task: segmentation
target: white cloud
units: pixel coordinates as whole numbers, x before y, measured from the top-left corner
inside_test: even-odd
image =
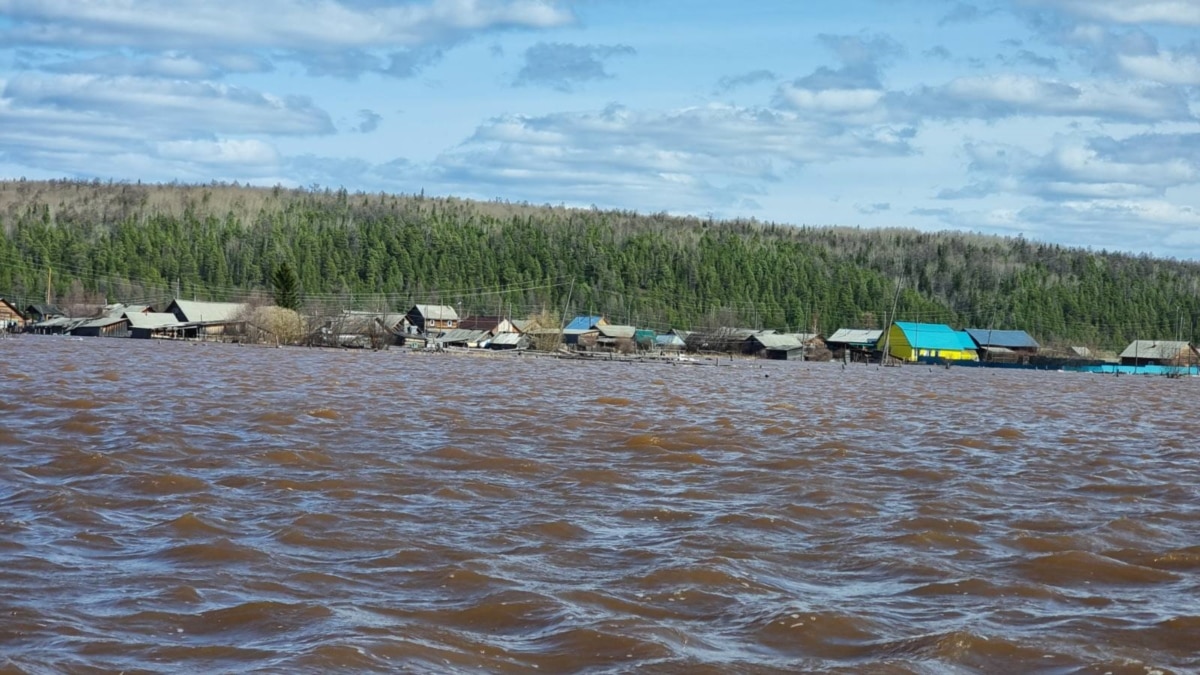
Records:
[[[1177,88],[1139,83],[1101,81],[1075,82],[1013,74],[994,74],[957,78],[942,86],[918,88],[915,92],[893,95],[889,104],[896,111],[906,111],[919,117],[992,119],[1016,116],[1090,117],[1118,121],[1151,122],[1194,119],[1187,97]]]
[[[184,54],[172,53],[157,54],[142,58],[136,58],[120,53],[110,53],[92,57],[46,63],[39,65],[41,70],[60,73],[86,73],[104,75],[124,75],[162,77],[176,79],[205,79],[217,76],[221,73],[218,68],[195,57]]]
[[[1110,137],[1079,138],[1073,137],[1060,139],[1054,148],[1041,156],[1013,145],[992,143],[968,143],[964,149],[969,160],[968,169],[973,181],[964,188],[943,190],[939,197],[946,199],[981,198],[1002,193],[1029,195],[1043,200],[1063,202],[1082,199],[1108,199],[1162,197],[1167,189],[1200,183],[1200,134],[1144,134],[1118,140]]]
[[[259,166],[273,167],[279,163],[279,157],[274,147],[260,140],[251,139],[196,140],[163,141],[156,144],[156,155],[162,159],[210,165],[234,165],[244,167]]]
[[[1200,85],[1200,58],[1195,54],[1186,54],[1167,52],[1161,52],[1153,54],[1119,54],[1116,58],[1122,70],[1134,76],[1166,84],[1181,85]]]
[[[808,110],[824,113],[862,112],[875,108],[884,96],[883,90],[861,88],[853,89],[835,89],[813,90],[800,87],[790,83],[781,87],[780,93],[784,100],[797,109]]]
[[[253,2],[218,2],[203,0],[0,0],[0,14],[7,16],[13,25],[0,33],[0,43],[78,47],[130,46],[143,49],[170,49],[231,47],[246,48],[319,49],[365,47],[410,47],[439,42],[465,33],[502,28],[547,28],[571,23],[573,15],[553,0],[433,0],[392,3],[354,2],[347,0],[257,0]]]
[[[1163,24],[1185,26],[1200,26],[1200,4],[1192,0],[1018,0],[1023,4],[1028,6],[1055,9],[1083,19],[1120,24]]]
[[[617,205],[633,203],[651,210],[675,209],[691,212],[738,203],[762,192],[761,184],[774,182],[793,170],[813,162],[830,162],[849,157],[904,155],[912,151],[906,134],[883,126],[845,130],[809,120],[793,112],[719,105],[711,105],[664,112],[638,111],[616,106],[597,112],[554,114],[540,117],[504,116],[481,126],[467,143],[439,158],[431,171],[445,184],[477,194],[489,190],[538,201]]]
[[[525,51],[525,62],[514,81],[515,85],[541,85],[568,92],[578,84],[587,81],[607,79],[612,77],[605,68],[605,61],[615,56],[629,56],[637,53],[634,49],[626,45],[579,45],[555,43],[538,43]]]
[[[1160,200],[1102,199],[1091,199],[1028,207],[1021,211],[1022,220],[1039,225],[1037,230],[1095,247],[1122,250],[1156,250],[1163,254],[1178,254],[1173,245],[1194,245],[1200,232],[1200,211],[1193,207]]]
[[[93,75],[46,75],[22,74],[8,81],[3,95],[18,107],[85,111],[172,134],[217,133],[321,134],[333,132],[333,126],[329,116],[304,97],[280,97],[245,88],[221,84],[124,76],[108,77]]]

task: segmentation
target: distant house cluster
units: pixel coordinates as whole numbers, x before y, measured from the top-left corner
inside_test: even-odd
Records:
[[[149,305],[109,304],[93,308],[86,317],[73,317],[54,305],[38,304],[28,306],[18,324],[21,331],[49,335],[70,335],[87,337],[156,338],[187,338],[192,339],[217,336],[240,329],[245,323],[244,313],[247,306],[239,303],[195,302],[175,299],[162,313]]]
[[[1063,369],[1108,373],[1139,372],[1170,374],[1200,374],[1200,351],[1189,342],[1164,340],[1135,340],[1116,358],[1102,358],[1083,347],[1073,347],[1065,351],[1045,351],[1037,341],[1025,331],[970,328],[956,331],[946,324],[915,323],[897,321],[886,330],[840,329],[825,342],[835,357],[844,361],[949,364],[1018,368]]]
[[[676,355],[684,352],[743,356],[777,360],[836,360],[846,363],[917,363],[1022,368],[1089,370],[1095,372],[1151,372],[1200,374],[1200,351],[1188,341],[1135,340],[1119,356],[1103,357],[1084,347],[1047,351],[1026,331],[971,328],[956,330],[944,324],[895,321],[885,329],[842,328],[829,335],[727,327],[699,330],[674,330],[664,333],[610,322],[602,315],[579,315],[562,325],[545,325],[498,315],[461,317],[453,306],[415,303],[407,312],[342,311],[330,317],[308,317],[306,344],[318,346],[386,348],[395,345],[428,350],[467,349],[563,351],[578,354],[637,354]],[[249,306],[241,303],[205,302],[176,299],[160,312],[154,306],[113,304],[95,308],[87,317],[71,317],[52,304],[33,304],[23,309],[0,297],[0,333],[24,332],[95,337],[240,341],[262,333]]]

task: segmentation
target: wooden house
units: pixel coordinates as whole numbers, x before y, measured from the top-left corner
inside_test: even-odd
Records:
[[[184,324],[175,328],[175,333],[181,337],[194,338],[217,337],[239,332],[244,328],[249,306],[243,303],[191,301],[176,299],[168,307],[166,312],[174,314],[179,324]]]
[[[1135,340],[1119,355],[1121,365],[1136,366],[1154,365],[1165,366],[1192,366],[1200,364],[1200,355],[1195,346],[1185,341],[1139,340]]]
[[[333,316],[310,318],[309,325],[316,328],[307,338],[310,344],[351,348],[364,348],[381,349],[394,344],[403,344],[406,316],[398,313],[345,310]]]
[[[47,321],[52,319],[65,317],[66,313],[61,309],[54,305],[46,304],[30,304],[25,311],[26,320],[30,323],[37,323]]]
[[[122,338],[130,336],[130,320],[123,316],[106,316],[87,320],[71,330],[70,335],[88,337],[113,337]]]
[[[88,320],[88,319],[73,318],[64,316],[47,319],[31,325],[32,330],[35,334],[48,335],[60,335],[69,334],[72,330]]]
[[[455,329],[459,327],[459,317],[454,308],[446,305],[429,305],[417,304],[406,313],[405,318],[408,324],[418,333],[430,333],[445,330]]]
[[[688,332],[683,338],[689,351],[734,353],[747,351],[749,337],[758,334],[773,334],[774,330],[759,331],[747,328],[719,327]]]
[[[0,332],[18,332],[24,330],[26,323],[25,316],[19,311],[15,305],[0,297]]]
[[[563,344],[582,350],[593,349],[597,346],[597,343],[600,333],[598,329],[575,329],[567,328],[562,331],[562,338]]]
[[[905,322],[894,322],[877,345],[882,351],[886,347],[888,355],[901,361],[914,362],[924,359],[940,359],[948,361],[977,361],[978,357],[976,344],[965,331],[956,331],[944,324],[936,324]]]
[[[778,360],[801,360],[809,357],[810,353],[820,350],[824,351],[824,341],[818,333],[781,333],[773,330],[753,331],[744,336],[741,346],[742,353],[753,356]]]
[[[883,333],[883,329],[849,329],[843,328],[837,330],[824,341],[835,360],[850,362],[870,362]]]
[[[978,347],[978,351],[981,360],[992,362],[1022,362],[1027,361],[1029,357],[1037,354],[1040,348],[1038,342],[1024,330],[969,329],[965,330]]]
[[[597,329],[600,327],[608,325],[608,321],[602,315],[581,315],[575,317],[565,326],[565,330],[579,331]]]

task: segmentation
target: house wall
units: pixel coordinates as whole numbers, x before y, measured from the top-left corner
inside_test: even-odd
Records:
[[[898,326],[892,325],[884,337],[879,341],[881,350],[886,342],[889,355],[900,360],[915,362],[917,357],[915,352],[912,348],[905,333]]]
[[[957,350],[915,349],[910,343],[905,333],[898,326],[892,325],[887,335],[889,339],[889,352],[891,356],[904,361],[915,362],[920,358],[939,358],[947,360],[974,361],[979,359],[976,351],[963,349]],[[882,347],[882,339],[879,347]]]
[[[1185,349],[1180,350],[1174,357],[1165,359],[1125,357],[1120,360],[1121,365],[1141,366],[1146,365],[1177,366],[1175,365],[1192,365],[1197,363],[1198,359],[1196,355],[1189,349]]]
[[[6,303],[0,301],[0,329],[5,328],[11,324],[15,324],[15,329],[19,330],[23,328],[25,323],[24,318],[13,308]]]
[[[793,350],[774,349],[764,350],[766,358],[772,360],[791,360],[802,361],[804,358],[804,348],[791,349]]]

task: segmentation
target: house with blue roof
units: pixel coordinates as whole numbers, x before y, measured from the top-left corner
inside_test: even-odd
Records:
[[[1024,330],[1008,330],[978,329],[968,328],[966,331],[978,347],[981,353],[985,356],[985,360],[1007,360],[1018,359],[1023,355],[1036,355],[1041,347],[1038,342]]]
[[[877,344],[880,349],[886,348],[890,357],[909,362],[915,362],[921,359],[937,358],[949,361],[978,361],[977,345],[966,331],[957,331],[944,324],[936,324],[905,322],[894,322]]]
[[[602,326],[608,325],[608,321],[602,316],[587,316],[581,315],[574,318],[566,325],[565,330],[574,331],[587,331],[597,329]]]

